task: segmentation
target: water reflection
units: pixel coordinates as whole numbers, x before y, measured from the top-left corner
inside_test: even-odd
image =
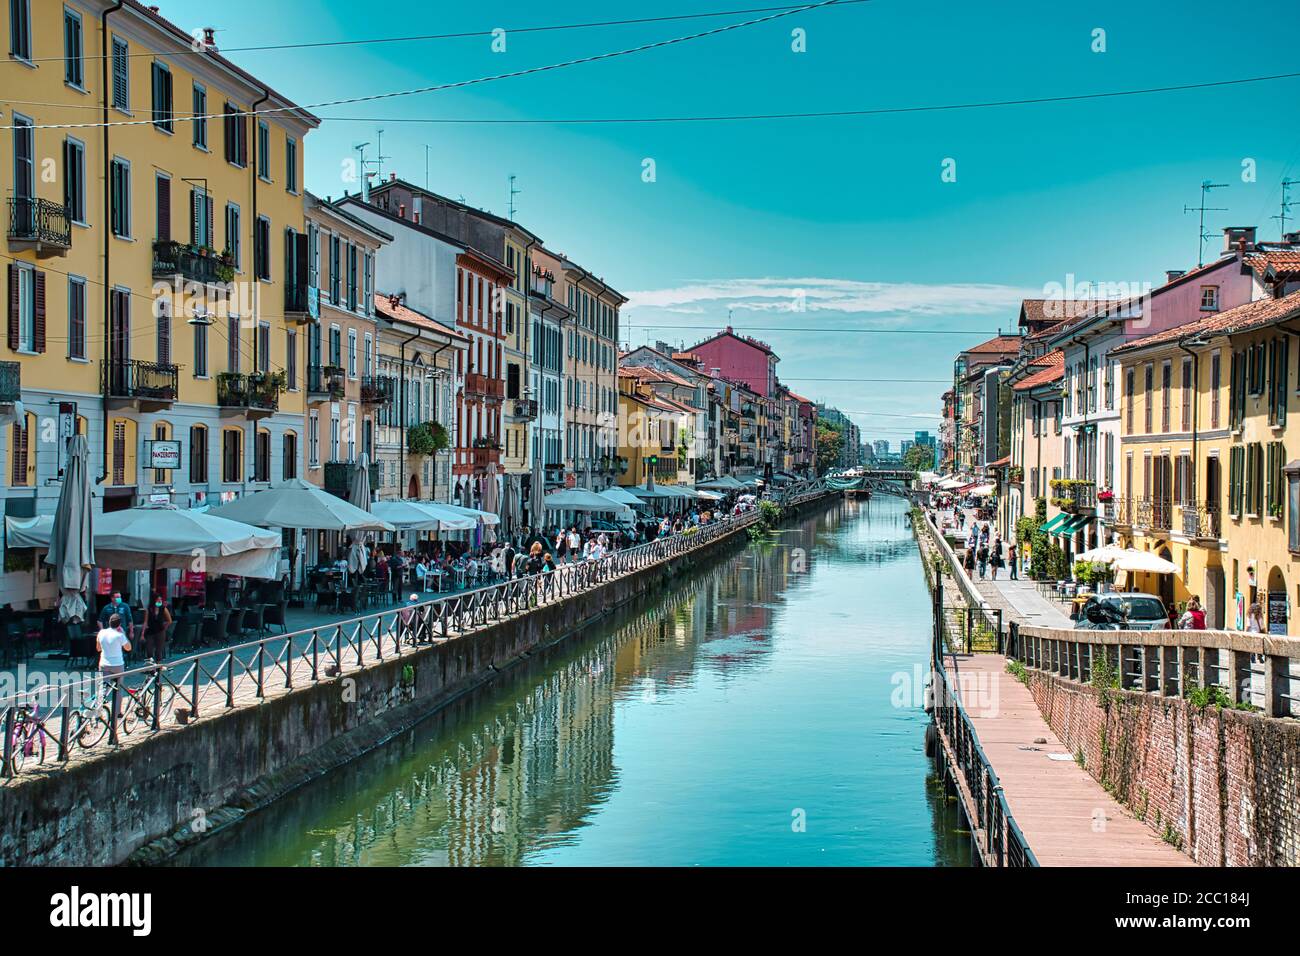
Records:
[[[375,865],[666,864],[950,864],[967,862],[949,803],[928,779],[931,768],[921,752],[924,717],[918,706],[893,706],[891,678],[925,659],[929,614],[916,553],[900,502],[841,505],[715,563],[617,615],[567,647],[537,656],[490,686],[450,704],[413,729],[182,856],[181,864]]]

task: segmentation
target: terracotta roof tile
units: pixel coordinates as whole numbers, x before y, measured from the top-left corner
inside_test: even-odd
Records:
[[[963,354],[1013,354],[1018,352],[1024,337],[1017,335],[998,335],[991,339],[970,348],[963,350]]]
[[[1282,298],[1270,298],[1260,299],[1202,319],[1132,340],[1112,349],[1112,353],[1125,353],[1163,344],[1171,343],[1197,335],[1216,336],[1244,332],[1300,316],[1300,290]]]

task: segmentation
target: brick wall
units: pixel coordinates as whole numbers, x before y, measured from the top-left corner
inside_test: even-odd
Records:
[[[1045,719],[1072,753],[1082,753],[1086,769],[1140,820],[1203,866],[1282,866],[1300,863],[1300,724],[1238,711],[1195,708],[1183,700],[1116,690],[1105,692],[1030,670],[1030,689]]]

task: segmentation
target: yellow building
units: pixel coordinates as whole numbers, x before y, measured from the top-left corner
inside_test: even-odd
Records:
[[[652,478],[655,485],[676,484],[679,476],[678,435],[683,423],[689,419],[677,404],[655,395],[651,385],[634,369],[618,369],[616,400],[619,404],[619,484],[627,487],[647,484]],[[627,468],[620,467],[625,461]]]
[[[1300,316],[1300,292],[1281,298],[1262,299],[1139,339],[1113,351],[1122,362],[1120,491],[1116,525],[1126,543],[1173,561],[1178,572],[1168,575],[1139,575],[1123,586],[1161,595],[1166,602],[1180,603],[1195,595],[1205,603],[1208,627],[1244,628],[1246,607],[1257,600],[1281,633],[1300,634],[1300,622],[1289,612],[1291,598],[1300,598],[1300,462],[1293,471],[1287,465],[1300,457],[1300,439],[1286,433],[1287,410],[1297,403],[1291,363],[1290,330],[1280,326]]]
[[[23,413],[0,438],[9,468],[4,493],[8,515],[52,512],[58,495],[64,435],[80,428],[89,438],[95,499],[108,511],[160,499],[186,506],[247,492],[301,473],[305,343],[286,293],[300,282],[296,236],[303,231],[303,145],[317,119],[220,55],[209,39],[199,40],[134,0],[119,4],[90,0],[62,3],[15,0],[0,22],[0,41],[11,55],[1,63],[7,155],[0,162],[0,193],[6,196],[6,283],[10,307],[6,362],[18,365]]]

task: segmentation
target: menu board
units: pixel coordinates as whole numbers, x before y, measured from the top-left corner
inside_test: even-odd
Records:
[[[1278,635],[1285,636],[1287,632],[1287,621],[1289,609],[1286,591],[1269,591],[1268,596],[1268,630],[1271,635]]]

